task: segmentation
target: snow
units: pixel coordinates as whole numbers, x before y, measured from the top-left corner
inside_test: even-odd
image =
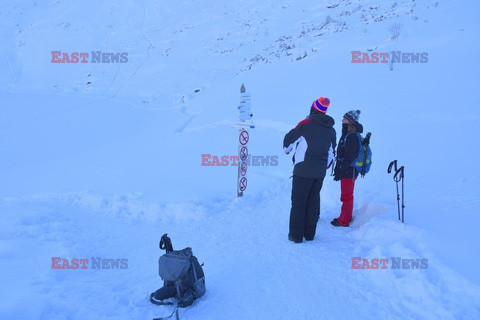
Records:
[[[480,71],[477,15],[480,7],[475,1],[339,1],[243,1],[202,3],[194,0],[170,2],[23,1],[3,4],[0,13],[0,169],[0,275],[0,319],[145,319],[170,315],[172,308],[150,304],[147,296],[162,285],[157,268],[160,235],[168,233],[176,250],[189,246],[205,267],[207,293],[192,306],[180,311],[180,319],[353,319],[370,317],[396,319],[480,319],[480,284],[477,242],[479,176],[476,167],[479,114],[476,76]],[[335,120],[338,134],[343,113],[359,108],[364,129],[372,132],[373,165],[370,173],[356,184],[354,218],[350,228],[334,228],[328,222],[339,214],[339,184],[327,176],[321,194],[321,214],[315,241],[295,245],[287,240],[291,184],[291,158],[283,153],[281,142],[285,133],[307,115],[312,101],[322,94],[332,101],[328,112]],[[201,154],[230,155],[237,154],[237,106],[242,82],[251,94],[255,128],[250,131],[249,151],[253,155],[278,157],[278,166],[250,166],[248,173],[248,187],[243,198],[236,198],[236,166],[201,166]],[[351,64],[351,51],[371,51],[428,52],[428,63],[396,64]],[[51,51],[69,52],[128,52],[128,64],[51,64]],[[52,256],[67,259],[128,259],[128,269],[52,269]],[[352,269],[352,256],[367,259],[428,259],[427,269],[393,269],[390,261],[388,269]],[[387,164],[396,158],[405,168],[405,225],[397,220],[396,188]],[[391,26],[400,25],[399,39],[392,40]]]

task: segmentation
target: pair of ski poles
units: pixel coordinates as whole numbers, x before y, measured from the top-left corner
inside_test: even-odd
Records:
[[[392,160],[389,165],[387,172],[391,174],[393,168],[395,173],[394,174],[393,178],[396,183],[397,197],[398,219],[402,221],[403,224],[404,222],[404,210],[405,206],[404,201],[404,165],[397,169],[397,160]],[[400,217],[400,200],[399,187],[398,185],[401,180],[402,184],[402,194],[401,198],[402,202],[401,206],[402,210],[401,215],[401,220]]]

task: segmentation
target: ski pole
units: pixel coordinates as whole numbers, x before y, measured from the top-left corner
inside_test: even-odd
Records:
[[[405,209],[404,200],[404,166],[401,166],[396,172],[394,176],[394,180],[398,183],[401,179],[402,183],[402,216],[401,220],[403,224],[404,222],[404,207]]]
[[[395,175],[394,176],[394,181],[396,182],[397,200],[398,218],[399,221],[400,219],[400,198],[398,185],[398,181],[395,180]],[[392,166],[394,169],[395,174],[398,171],[397,168],[397,160],[394,160],[390,162],[387,172],[390,173],[392,172]]]

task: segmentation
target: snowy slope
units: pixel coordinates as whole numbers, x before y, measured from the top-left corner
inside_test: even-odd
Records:
[[[181,319],[339,319],[371,317],[401,319],[474,319],[480,316],[480,278],[476,267],[480,262],[475,252],[479,184],[475,166],[478,147],[475,125],[479,117],[475,78],[478,73],[478,3],[470,1],[335,1],[329,2],[257,1],[209,2],[208,6],[198,1],[24,2],[5,4],[0,12],[2,42],[0,56],[0,181],[0,270],[4,280],[0,290],[0,319],[142,319],[168,315],[171,309],[150,305],[147,295],[162,285],[157,270],[159,236],[168,232],[176,249],[190,246],[205,265],[208,293],[193,306],[180,312]],[[284,134],[307,114],[311,101],[323,94],[333,101],[328,113],[336,119],[338,133],[342,114],[355,107],[362,110],[361,120],[367,131],[373,132],[374,164],[367,177],[357,183],[354,221],[349,229],[335,229],[328,223],[339,211],[339,185],[327,177],[322,191],[321,216],[315,241],[297,246],[287,241],[292,161],[280,149]],[[250,154],[278,157],[278,166],[250,167],[248,188],[243,198],[235,199],[236,167],[201,167],[201,154],[234,155],[237,149],[236,109],[241,82],[250,90],[256,128],[251,131]],[[351,64],[351,50],[429,52],[427,64],[394,64],[392,72],[387,64]],[[88,52],[128,52],[128,64],[50,64],[53,50]],[[127,270],[51,270],[51,257],[128,259]],[[427,270],[353,270],[351,257],[428,259]],[[394,181],[385,171],[393,158],[406,167],[406,225],[398,223]],[[390,28],[399,24],[400,36],[393,41]]]

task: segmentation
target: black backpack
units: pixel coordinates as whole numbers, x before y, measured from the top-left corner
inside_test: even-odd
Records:
[[[205,282],[205,278],[202,266],[199,264],[198,259],[194,256],[190,247],[176,251],[173,248],[170,238],[165,233],[160,240],[160,249],[165,249],[166,253],[160,257],[158,262],[159,266],[159,276],[163,279],[164,283],[163,287],[150,294],[150,301],[155,304],[160,305],[169,305],[174,304],[172,300],[176,300],[177,306],[183,308],[191,305],[195,300],[203,295],[206,291]]]

